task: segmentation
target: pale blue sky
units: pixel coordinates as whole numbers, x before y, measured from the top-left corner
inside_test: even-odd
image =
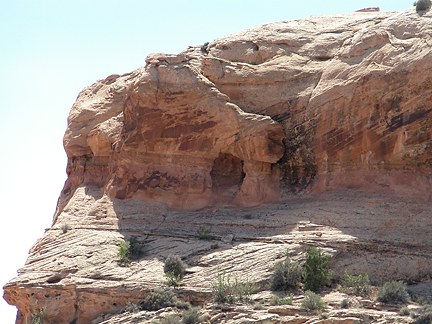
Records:
[[[31,1],[11,0],[0,0],[0,137],[2,141],[0,151],[0,204],[1,218],[0,237],[1,255],[0,282],[1,286],[16,275],[17,269],[24,265],[30,247],[51,223],[58,196],[66,178],[66,157],[62,145],[62,139],[66,126],[68,113],[78,94],[83,88],[114,73],[123,74],[145,65],[145,56],[154,52],[177,53],[192,45],[199,45],[230,33],[267,22],[295,19],[315,15],[348,12],[367,7],[378,6],[384,11],[398,11],[412,7],[412,0],[315,1],[237,0],[156,1],[136,0],[35,0]],[[14,323],[16,309],[0,300],[0,323]]]

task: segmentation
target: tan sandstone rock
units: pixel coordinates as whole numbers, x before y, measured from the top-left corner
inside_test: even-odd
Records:
[[[31,249],[26,264],[4,288],[4,298],[18,309],[17,324],[25,324],[39,308],[46,307],[46,324],[123,323],[145,323],[180,311],[174,308],[153,312],[144,311],[132,314],[117,314],[129,303],[139,304],[153,290],[162,285],[164,261],[169,254],[179,254],[187,268],[183,283],[176,291],[181,299],[202,306],[211,299],[212,285],[221,271],[239,278],[254,280],[261,289],[266,289],[274,263],[288,256],[303,263],[307,246],[317,246],[332,257],[331,265],[338,279],[347,271],[352,274],[368,273],[374,285],[389,280],[428,281],[432,275],[431,227],[432,150],[431,11],[420,15],[411,9],[402,12],[371,11],[316,17],[266,24],[248,29],[211,42],[204,52],[198,45],[177,55],[153,54],[147,58],[145,67],[121,76],[113,75],[83,90],[71,110],[64,139],[68,160],[68,178],[60,196],[53,224]],[[249,305],[209,306],[203,311],[212,323],[308,323],[408,322],[394,312],[363,309],[335,310],[337,302],[330,303],[329,318],[320,320],[313,314],[294,314],[299,305],[257,311]],[[145,247],[145,254],[131,262],[130,267],[122,267],[117,256],[119,241],[133,237]],[[202,232],[211,236],[213,241],[199,239]],[[419,294],[428,288],[416,286]]]

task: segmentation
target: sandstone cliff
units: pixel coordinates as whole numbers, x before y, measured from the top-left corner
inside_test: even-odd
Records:
[[[113,75],[82,90],[70,113],[64,143],[68,158],[68,178],[59,199],[53,225],[32,248],[27,263],[5,287],[5,300],[19,308],[17,323],[26,323],[36,307],[47,307],[47,323],[89,323],[102,315],[120,310],[129,302],[140,302],[153,289],[160,285],[164,258],[169,254],[178,253],[189,267],[179,295],[197,305],[208,299],[218,268],[252,277],[263,285],[269,278],[272,266],[289,246],[293,258],[302,260],[306,245],[318,245],[334,257],[332,265],[338,277],[346,270],[356,273],[368,273],[376,285],[392,278],[418,282],[432,275],[431,205],[432,169],[432,46],[431,12],[420,14],[411,9],[402,12],[364,12],[316,17],[266,24],[235,33],[202,46],[191,47],[178,55],[152,54],[146,60],[146,66],[125,75]],[[116,254],[119,241],[133,236],[146,246],[146,256],[132,263],[131,267],[120,267]],[[212,250],[210,242],[199,240],[196,233],[203,228],[210,230],[220,248]],[[273,323],[289,320],[271,317]],[[71,228],[63,233],[66,224]]]

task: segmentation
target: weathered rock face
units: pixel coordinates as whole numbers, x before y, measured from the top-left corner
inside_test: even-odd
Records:
[[[68,180],[67,189],[72,189],[81,183],[100,185],[110,196],[122,199],[135,197],[143,200],[163,202],[174,208],[195,209],[211,205],[216,201],[225,201],[248,205],[258,204],[275,198],[278,185],[270,167],[283,156],[283,127],[269,117],[244,112],[235,105],[230,103],[228,97],[217,90],[212,83],[198,72],[199,59],[192,55],[171,55],[155,54],[148,57],[146,67],[126,76],[111,77],[82,92],[71,112],[68,129],[65,136],[65,147],[70,161],[69,177],[75,181]],[[85,161],[83,168],[77,161]]]
[[[293,21],[274,23],[252,28],[217,40],[208,46],[209,54],[203,60],[203,74],[211,80],[220,91],[228,95],[234,103],[246,111],[270,116],[285,126],[287,154],[281,164],[285,169],[287,179],[296,184],[317,174],[321,180],[316,183],[321,191],[332,187],[332,182],[338,182],[339,174],[360,171],[364,174],[382,170],[431,171],[432,138],[431,121],[431,77],[429,72],[432,64],[431,49],[431,27],[426,22],[431,13],[420,16],[412,10],[391,14],[384,12],[354,13],[335,16],[315,17]],[[344,186],[359,185],[356,175],[351,182],[346,181]],[[423,182],[430,186],[430,176]]]
[[[263,286],[270,277],[272,265],[283,258],[287,246],[293,259],[303,261],[306,246],[314,244],[333,256],[332,265],[339,278],[345,270],[353,274],[368,273],[374,283],[395,279],[416,282],[432,277],[431,225],[432,169],[432,81],[431,12],[420,14],[411,9],[399,13],[371,11],[308,18],[259,26],[218,39],[204,48],[194,46],[177,55],[155,54],[148,56],[145,67],[121,76],[113,75],[83,90],[70,113],[64,144],[68,157],[68,179],[60,196],[53,225],[32,248],[26,264],[5,287],[5,300],[19,308],[17,323],[24,324],[38,307],[47,307],[47,323],[84,324],[121,309],[129,302],[138,303],[153,289],[161,285],[164,258],[173,253],[180,255],[187,266],[187,274],[178,292],[183,299],[199,304],[209,298],[218,269],[253,278]],[[146,246],[146,254],[126,268],[119,265],[117,255],[119,240],[133,237]],[[273,314],[252,314],[246,309],[245,322],[305,322],[308,317],[280,318]],[[219,247],[198,238],[198,231],[210,230]],[[345,321],[346,314],[335,308],[332,321]],[[287,195],[290,191],[323,195],[302,197]],[[141,313],[139,320],[148,321],[154,314]],[[63,233],[64,224],[72,228]],[[267,201],[273,204],[255,207]]]
[[[429,71],[432,66],[429,12],[421,16],[412,9],[401,13],[361,12],[266,24],[224,37],[209,44],[204,52],[196,46],[178,55],[154,54],[148,57],[146,66],[124,76],[115,75],[98,82],[81,93],[71,112],[64,142],[69,159],[68,179],[60,208],[69,199],[68,194],[80,184],[98,185],[111,196],[123,199],[133,197],[149,201],[159,201],[179,209],[195,209],[221,202],[249,206],[278,199],[279,179],[292,190],[311,188],[315,193],[348,187],[389,187],[405,191],[397,183],[400,176],[422,184],[418,195],[425,195],[424,188],[431,187],[432,153],[432,111],[430,107],[432,82]],[[378,183],[368,180],[386,174],[385,181]],[[232,170],[233,175],[221,174],[219,163],[223,163],[223,170]]]

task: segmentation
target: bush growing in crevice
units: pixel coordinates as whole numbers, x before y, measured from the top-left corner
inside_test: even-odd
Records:
[[[203,320],[202,316],[201,318],[200,316],[198,307],[194,307],[192,308],[183,312],[182,313],[182,323],[185,324],[197,324],[202,322]]]
[[[303,275],[304,288],[305,290],[318,291],[322,287],[330,283],[331,278],[333,275],[333,271],[328,268],[328,264],[331,259],[331,255],[325,255],[321,250],[316,248],[310,245],[306,250],[306,260],[303,268],[302,277]]]
[[[34,311],[31,315],[31,324],[43,324],[46,318],[46,307],[41,307],[43,308],[35,309]]]
[[[146,310],[155,311],[170,306],[174,306],[177,301],[177,297],[176,297],[175,293],[170,290],[159,288],[147,296],[141,306],[141,309]]]
[[[119,242],[117,256],[119,257],[120,265],[126,267],[130,266],[130,258],[129,260],[130,254],[130,243],[127,241],[123,240]]]
[[[407,285],[402,281],[392,281],[390,282],[386,282],[383,287],[382,286],[378,292],[377,301],[388,303],[407,303],[410,301],[410,297],[407,291]]]
[[[346,298],[342,300],[340,306],[342,308],[349,308],[351,305],[351,301],[350,303],[349,299],[346,299]]]
[[[138,241],[138,237],[136,236],[131,236],[131,237],[129,241],[130,248],[129,246],[130,257],[132,260],[136,260],[138,259],[145,254],[145,249],[144,244]]]
[[[170,254],[166,259],[164,263],[164,272],[165,274],[169,274],[169,276],[177,278],[179,280],[183,279],[185,272],[185,268],[181,259],[178,255],[176,255]]]
[[[304,300],[302,302],[301,307],[307,310],[312,311],[320,311],[326,308],[328,306],[322,301],[320,296],[311,291],[306,291],[305,294]]]
[[[292,305],[293,303],[294,294],[291,293],[289,297],[285,297],[281,298],[280,296],[276,295],[275,295],[271,298],[270,303],[272,305]]]
[[[155,323],[164,324],[181,324],[181,321],[179,316],[175,314],[169,314],[164,318],[160,321]]]
[[[63,234],[67,233],[67,231],[71,229],[70,225],[67,223],[65,223],[61,225],[61,227]]]
[[[271,278],[271,289],[275,291],[283,290],[287,290],[292,288],[296,288],[301,281],[302,275],[302,269],[301,265],[297,262],[292,262],[288,259],[284,261],[280,261],[276,262],[273,268],[273,272]]]
[[[183,301],[179,300],[175,303],[175,307],[179,308],[177,309],[182,309],[187,310],[191,308],[191,304],[188,302]]]
[[[138,312],[140,309],[140,307],[136,304],[129,302],[128,302],[122,311],[122,312],[133,313]]]
[[[198,236],[200,240],[206,240],[211,241],[213,238],[211,234],[210,235],[210,230],[207,229],[203,226],[201,226],[198,232]]]
[[[213,300],[217,302],[233,302],[236,300],[248,300],[250,295],[252,295],[257,289],[255,282],[251,281],[248,279],[245,281],[240,280],[236,273],[232,282],[231,275],[226,273],[224,270],[219,270],[217,276],[217,281],[212,283],[212,288]]]
[[[208,54],[208,50],[209,42],[205,42],[201,47],[201,52],[204,54]]]
[[[431,6],[431,1],[429,0],[421,0],[414,2],[413,6],[414,5],[416,7],[416,11],[421,11],[429,9]]]
[[[419,314],[414,316],[415,317],[415,321],[413,321],[417,324],[428,324],[432,323],[432,305],[426,305],[422,307]]]
[[[357,276],[352,276],[347,273],[347,271],[345,271],[344,278],[344,283],[343,287],[345,291],[351,292],[355,294],[355,295],[364,296],[362,297],[368,296],[371,292],[370,282],[369,279],[368,274],[363,275],[361,274]]]
[[[398,315],[403,316],[408,316],[410,313],[409,309],[407,308],[409,307],[404,307],[399,310]]]
[[[181,276],[179,275],[175,276],[174,273],[174,271],[172,271],[164,274],[164,276],[166,279],[167,280],[163,280],[162,283],[167,285],[169,287],[175,287],[179,286],[182,280]]]

